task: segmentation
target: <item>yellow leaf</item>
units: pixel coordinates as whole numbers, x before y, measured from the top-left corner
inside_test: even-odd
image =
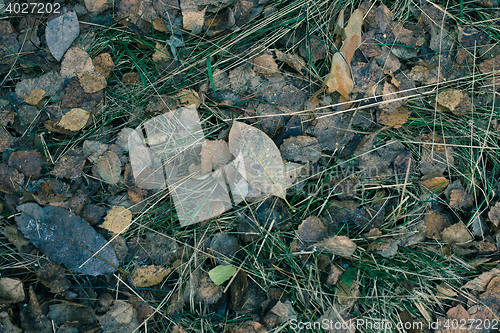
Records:
[[[199,94],[194,91],[190,89],[185,89],[181,91],[180,91],[177,96],[181,104],[186,105],[190,105],[194,104],[197,108],[201,105],[201,101],[199,98]]]
[[[171,268],[167,269],[161,266],[150,265],[148,266],[140,267],[134,270],[131,276],[133,283],[136,287],[149,287],[158,284],[171,272]]]
[[[56,124],[57,126],[69,131],[73,131],[73,132],[81,130],[87,123],[90,116],[90,113],[82,109],[78,108],[74,108],[64,115],[62,117]]]
[[[106,216],[105,220],[101,226],[103,228],[107,230],[111,231],[116,234],[123,233],[127,230],[131,223],[132,219],[132,213],[126,208],[122,206],[113,206]]]

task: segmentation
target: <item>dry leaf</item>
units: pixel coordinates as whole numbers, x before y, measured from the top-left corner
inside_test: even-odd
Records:
[[[299,73],[303,74],[303,71],[306,66],[305,62],[300,56],[291,54],[287,54],[279,51],[280,50],[275,50],[277,60],[287,63],[290,67],[294,68]]]
[[[167,269],[162,266],[148,265],[150,266],[145,266],[137,268],[133,271],[130,278],[132,279],[134,285],[139,288],[144,287],[149,287],[157,284],[161,282],[171,271],[171,269]]]
[[[198,108],[201,104],[198,93],[190,89],[184,89],[177,94],[177,97],[182,105],[186,105],[188,106],[193,104]]]
[[[451,225],[450,221],[444,216],[434,211],[430,211],[425,215],[424,220],[426,227],[426,237],[432,239],[436,238],[437,239],[441,239],[441,234],[442,230]]]
[[[136,311],[132,305],[124,301],[119,300],[115,300],[113,304],[109,310],[105,315],[97,317],[100,325],[103,331],[108,333],[131,332],[138,331],[139,325]]]
[[[107,0],[84,0],[85,6],[89,12],[94,14],[95,15],[101,13],[106,10],[110,8],[112,6],[112,2],[111,2]]]
[[[343,43],[340,52],[335,53],[332,59],[332,63],[330,72],[326,77],[324,83],[327,93],[332,93],[337,91],[347,100],[349,100],[349,95],[355,86],[351,78],[350,67],[350,63],[355,51],[361,43],[361,28],[363,21],[363,13],[359,8],[352,13],[347,26],[344,30],[343,35]]]
[[[498,226],[500,223],[500,202],[497,202],[490,210],[488,213],[488,216],[491,222],[496,226]]]
[[[74,132],[81,130],[86,125],[88,120],[90,116],[90,113],[82,109],[78,108],[74,108],[64,115],[62,117],[56,124],[56,126],[60,127],[66,130]]]
[[[253,127],[240,122],[235,121],[229,135],[229,150],[235,156],[242,159],[246,175],[242,175],[250,185],[264,193],[274,195],[285,199],[286,189],[285,169],[282,158],[278,149],[272,140],[263,132]]]
[[[0,163],[0,191],[6,193],[11,194],[16,192],[20,192],[22,190],[21,186],[24,182],[24,175],[20,173],[15,169],[10,167],[5,163]]]
[[[434,178],[423,180],[421,182],[421,186],[422,184],[423,189],[431,193],[441,193],[446,189],[449,184],[449,180],[444,177],[432,177]]]
[[[109,146],[108,144],[105,144],[98,141],[90,140],[86,140],[83,144],[82,151],[83,149],[83,153],[87,158],[90,162],[95,163],[98,161],[101,156],[105,153]]]
[[[131,223],[132,219],[132,213],[126,208],[122,206],[113,206],[109,211],[101,227],[114,233],[114,234],[118,234],[126,232]]]
[[[446,89],[437,95],[436,100],[439,104],[447,108],[452,111],[454,111],[457,106],[459,105],[461,100],[464,95],[461,91],[457,89],[453,89],[449,88],[450,89]]]
[[[95,70],[107,78],[111,72],[115,67],[115,65],[109,53],[102,53],[93,59],[92,61],[95,67]]]
[[[202,11],[198,11],[193,8],[186,9],[181,7],[182,8],[183,24],[183,28],[190,31],[194,34],[197,34],[201,32],[204,25],[206,6]]]
[[[462,244],[471,241],[473,238],[467,228],[464,224],[459,222],[447,228],[442,231],[442,240],[447,243]]]
[[[253,68],[255,72],[265,75],[269,75],[272,74],[279,73],[279,70],[277,65],[272,56],[272,55],[267,54],[263,54],[263,55],[257,57],[253,59]]]
[[[58,177],[63,177],[72,180],[74,180],[80,177],[83,170],[83,167],[85,163],[86,158],[80,155],[72,156],[65,155],[58,160],[54,168],[50,173],[52,175]]]
[[[318,243],[314,244],[314,246],[322,250],[332,254],[341,256],[348,257],[352,256],[355,251],[357,247],[355,243],[346,236],[337,236],[328,238]]]
[[[137,72],[130,72],[132,73],[127,73],[123,75],[122,80],[123,83],[130,84],[137,84],[141,83],[140,74]]]
[[[63,264],[70,269],[83,274],[98,275],[115,272],[118,265],[118,260],[114,251],[105,239],[100,235],[84,220],[68,210],[50,205],[43,208],[34,203],[27,203],[17,207],[21,214],[15,217],[18,227],[29,240],[43,253],[55,262]]]
[[[79,81],[85,92],[89,94],[95,93],[107,87],[106,77],[100,73],[92,73],[84,72],[77,74]]]
[[[47,44],[51,53],[57,61],[60,61],[63,55],[80,33],[80,29],[77,15],[75,11],[64,8],[61,11],[63,14],[47,22],[45,33]]]
[[[157,42],[155,46],[155,51],[152,56],[152,58],[153,62],[157,63],[164,62],[168,60],[172,59],[169,49],[165,46]]]
[[[79,73],[83,73],[85,72],[90,73],[94,73],[95,69],[94,65],[88,53],[81,49],[77,47],[72,47],[67,51],[61,64],[61,68],[60,73],[63,78],[70,78],[74,77]]]
[[[41,169],[43,165],[42,155],[37,150],[21,150],[12,153],[9,157],[8,164],[11,167],[15,168],[26,176],[35,179],[40,177]]]
[[[46,92],[44,90],[37,88],[33,90],[28,94],[29,95],[24,94],[24,101],[22,101],[31,105],[37,106],[40,101],[42,100],[45,95]]]
[[[473,290],[482,292],[485,291],[487,286],[491,280],[495,277],[500,276],[500,269],[495,268],[490,271],[482,273],[482,274],[470,281],[469,281],[463,286],[460,288]]]
[[[119,182],[121,171],[121,162],[117,154],[111,151],[106,151],[99,159],[96,164],[98,172],[102,179],[107,183],[114,185]]]
[[[399,128],[406,122],[412,112],[405,106],[401,106],[394,109],[382,109],[377,112],[377,123],[388,126],[392,126],[395,128]]]
[[[24,289],[22,281],[18,279],[14,279],[6,277],[2,277],[0,280],[0,303],[5,304],[11,304],[20,302],[24,302],[25,296]],[[0,327],[4,327],[2,324]]]

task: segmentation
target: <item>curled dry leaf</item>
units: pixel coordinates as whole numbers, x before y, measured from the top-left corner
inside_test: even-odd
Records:
[[[355,243],[346,236],[336,236],[328,238],[313,245],[322,250],[332,254],[347,257],[349,257],[353,255],[357,247]]]
[[[132,213],[126,208],[122,206],[113,206],[106,216],[105,220],[101,226],[103,228],[112,232],[116,234],[124,233],[128,229],[131,224],[132,218]]]
[[[240,122],[235,121],[229,135],[229,149],[232,154],[237,157],[241,156],[243,163],[246,175],[243,175],[251,186],[267,194],[271,194],[279,197],[284,198],[286,193],[285,167],[279,151],[273,141],[263,132],[253,127]]]
[[[352,13],[347,26],[344,30],[343,38],[344,40],[340,52],[335,53],[332,59],[332,63],[330,72],[326,77],[324,83],[327,89],[327,93],[332,93],[338,91],[345,99],[349,99],[349,95],[352,91],[354,87],[350,72],[350,63],[355,51],[361,43],[361,28],[363,21],[363,13],[359,8]]]
[[[117,184],[120,178],[121,170],[121,162],[117,154],[111,151],[106,151],[99,159],[96,164],[97,169],[102,179],[107,183],[112,185]]]
[[[150,265],[141,267],[135,269],[130,277],[136,287],[149,287],[157,284],[161,282],[171,271],[171,269],[164,268],[163,266]]]
[[[19,228],[23,233],[38,249],[52,260],[65,266],[72,270],[83,274],[98,275],[115,272],[118,265],[118,260],[114,251],[104,238],[100,235],[84,220],[68,210],[50,205],[43,208],[34,203],[27,203],[16,207],[22,213],[15,218]]]
[[[57,126],[69,131],[75,132],[81,130],[86,125],[88,120],[90,116],[89,112],[79,108],[75,108],[70,111],[64,115],[62,117],[56,124]]]
[[[92,73],[95,71],[95,67],[91,59],[89,54],[83,50],[77,47],[71,47],[66,53],[61,64],[60,75],[64,78],[71,78],[75,77],[79,73],[85,73],[83,72]]]
[[[80,29],[77,15],[74,10],[69,10],[65,9],[62,10],[63,14],[55,18],[48,21],[46,26],[45,33],[46,40],[50,51],[56,60],[60,61],[63,55],[80,33]]]

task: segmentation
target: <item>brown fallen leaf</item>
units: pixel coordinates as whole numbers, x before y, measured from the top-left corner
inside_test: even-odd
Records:
[[[346,236],[337,236],[327,238],[324,240],[313,245],[313,246],[317,247],[322,250],[332,254],[341,256],[348,257],[352,256],[357,248],[356,244]]]
[[[157,63],[164,62],[168,60],[172,59],[171,53],[167,47],[157,42],[155,46],[155,51],[152,56],[152,58],[153,62]]]
[[[426,227],[426,237],[432,239],[436,238],[437,239],[441,239],[441,234],[444,229],[451,225],[451,223],[448,218],[436,212],[431,210],[426,213],[424,220]]]
[[[132,72],[130,73],[125,73],[122,78],[122,82],[128,84],[137,84],[141,83],[140,74],[137,72]]]
[[[43,163],[42,156],[38,151],[34,150],[21,150],[12,153],[9,157],[8,164],[22,173],[27,177],[35,179],[40,177],[41,170]]]
[[[61,177],[66,178],[71,180],[75,180],[81,176],[85,162],[86,158],[81,155],[75,155],[73,156],[69,155],[65,155],[58,160],[54,168],[50,173],[52,175],[56,177]]]
[[[157,284],[161,282],[171,271],[170,267],[168,269],[162,266],[148,265],[150,266],[145,266],[137,268],[134,270],[130,277],[136,287],[149,287]]]
[[[95,70],[101,74],[106,78],[108,77],[111,72],[115,67],[115,65],[109,53],[102,53],[95,57],[92,61],[95,67]]]
[[[303,74],[303,70],[305,69],[306,65],[305,61],[299,56],[298,55],[288,54],[282,52],[278,50],[275,51],[277,60],[284,62],[301,74]]]
[[[437,95],[436,100],[439,104],[447,108],[452,111],[454,111],[457,106],[459,105],[461,100],[464,95],[463,94],[460,90],[448,88],[443,91]]]
[[[37,88],[33,90],[28,94],[29,95],[24,94],[24,101],[22,101],[31,105],[37,106],[39,103],[44,97],[46,92],[43,89]]]
[[[474,239],[473,238],[467,228],[463,223],[457,223],[449,227],[448,227],[442,231],[442,235],[441,237],[444,242],[448,243],[452,243],[459,244],[466,243]]]
[[[327,229],[320,219],[315,216],[310,216],[303,221],[301,225],[299,225],[297,232],[296,230],[297,235],[291,246],[292,251],[305,251],[309,249],[310,245],[314,244],[319,242],[325,238],[327,234]]]
[[[36,272],[37,280],[41,282],[45,286],[53,293],[56,294],[62,293],[69,289],[71,286],[70,282],[66,279],[65,274],[65,269],[55,262],[50,261],[42,265],[40,269]]]
[[[105,315],[97,317],[98,321],[102,328],[106,332],[133,332],[139,329],[139,324],[136,311],[133,306],[129,303],[124,301],[119,300],[115,300],[113,304],[109,310]]]
[[[190,89],[185,89],[180,91],[177,95],[177,97],[182,105],[189,105],[194,104],[197,108],[201,105],[201,101],[199,97],[198,93]]]
[[[92,73],[96,70],[89,54],[83,50],[77,47],[71,47],[66,53],[61,64],[60,75],[64,78],[68,79],[76,76],[80,73]]]
[[[422,180],[421,182],[422,189],[430,193],[441,193],[446,189],[449,184],[449,180],[444,177],[431,177],[433,178]]]
[[[84,2],[87,9],[90,13],[97,14],[101,13],[108,9],[112,7],[113,3],[111,1],[105,0],[85,0]]]
[[[64,115],[62,117],[56,124],[56,126],[60,127],[65,130],[75,132],[80,130],[85,127],[90,117],[90,113],[89,112],[79,108],[75,108],[70,111]]]
[[[495,277],[496,277],[500,276],[500,269],[495,268],[491,270],[483,273],[478,276],[472,280],[468,281],[466,284],[461,287],[461,289],[468,289],[483,292],[486,290],[487,286],[491,280]]]
[[[6,277],[2,277],[0,280],[0,303],[5,304],[11,304],[25,301],[25,296],[23,284],[21,280]]]
[[[204,174],[211,172],[214,169],[225,166],[229,162],[233,159],[233,155],[230,153],[228,144],[226,141],[220,140],[210,141],[212,140],[205,140],[205,144],[202,145],[201,158],[201,173]]]
[[[107,183],[112,185],[117,184],[120,179],[121,169],[121,162],[117,154],[111,151],[106,151],[98,160],[96,164],[97,169],[102,179]]]
[[[2,126],[0,126],[0,152],[3,152],[9,148],[13,144],[15,140],[13,136]]]
[[[490,210],[488,213],[488,216],[491,222],[497,227],[500,223],[500,202],[497,202]]]
[[[343,43],[339,51],[333,55],[330,72],[326,77],[324,83],[327,93],[332,93],[337,91],[347,100],[349,100],[349,95],[352,91],[354,87],[350,71],[350,63],[355,51],[361,43],[361,28],[363,21],[363,13],[360,9],[356,9],[351,15],[347,25],[344,30],[342,35]]]
[[[10,167],[5,163],[0,163],[0,191],[6,193],[11,194],[16,192],[20,192],[22,190],[21,186],[23,185],[24,181],[24,175],[20,173],[15,169]]]
[[[388,126],[392,126],[395,128],[400,128],[407,120],[411,114],[411,110],[404,106],[401,106],[394,109],[385,109],[387,108],[382,109],[377,112],[377,123]]]
[[[183,28],[190,31],[194,34],[199,34],[204,26],[206,8],[205,6],[203,10],[199,11],[195,8],[191,7],[192,8],[182,8],[181,6],[182,11],[183,21]]]
[[[268,54],[264,54],[262,55],[254,58],[253,61],[253,68],[256,73],[259,73],[265,75],[270,75],[272,74],[279,73],[279,70],[277,65],[272,55]]]
[[[85,92],[89,94],[97,92],[107,87],[106,77],[100,73],[92,73],[84,72],[77,74],[79,81]]]
[[[122,206],[113,206],[109,211],[101,227],[114,233],[115,234],[119,234],[124,233],[128,229],[131,224],[132,218],[132,213],[126,208]]]

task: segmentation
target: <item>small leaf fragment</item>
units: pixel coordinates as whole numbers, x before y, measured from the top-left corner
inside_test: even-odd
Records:
[[[230,265],[219,265],[214,268],[208,272],[209,276],[213,282],[217,285],[221,285],[224,282],[231,278],[236,272],[236,268]]]

